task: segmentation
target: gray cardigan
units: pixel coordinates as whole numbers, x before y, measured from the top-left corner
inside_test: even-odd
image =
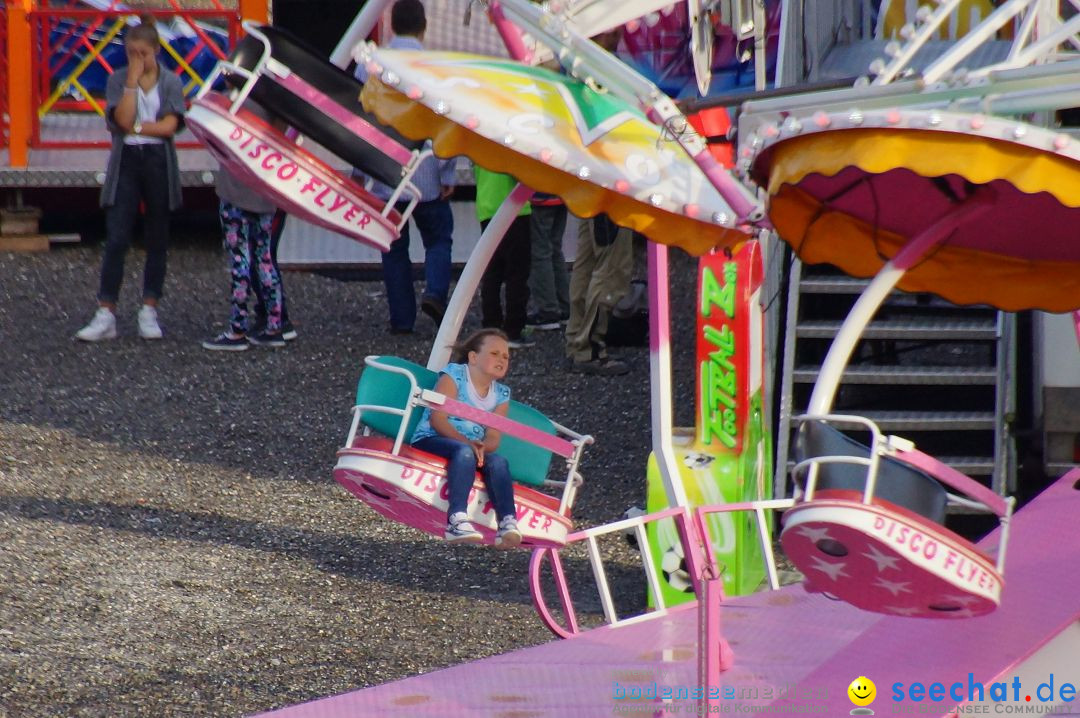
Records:
[[[115,204],[118,181],[118,174],[125,133],[114,121],[114,112],[123,96],[126,67],[116,69],[108,79],[106,87],[106,108],[105,112],[106,126],[112,136],[112,143],[100,201],[102,208]],[[159,67],[158,89],[160,98],[160,108],[157,119],[161,119],[168,114],[175,114],[179,121],[178,132],[183,126],[183,118],[186,108],[181,81],[174,73],[163,67]],[[165,140],[170,210],[177,210],[182,204],[181,183],[174,139]]]

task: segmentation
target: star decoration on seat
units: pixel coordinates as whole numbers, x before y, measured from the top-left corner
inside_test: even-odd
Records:
[[[876,565],[879,573],[886,569],[897,569],[898,558],[881,552],[873,545],[869,545],[869,553],[862,553],[863,556],[873,561]]]
[[[800,526],[797,530],[798,534],[807,538],[813,543],[823,540],[832,540],[832,536],[828,535],[829,528],[817,528],[808,525],[804,526]]]
[[[873,586],[888,590],[893,596],[897,596],[901,593],[911,593],[910,582],[900,581],[891,581],[880,577],[874,582]]]
[[[833,581],[837,581],[840,577],[850,575],[844,570],[845,564],[843,562],[832,564],[824,561],[817,556],[813,556],[814,565],[812,568],[825,574]]]

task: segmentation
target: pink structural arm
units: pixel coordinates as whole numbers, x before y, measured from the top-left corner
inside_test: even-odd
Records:
[[[425,391],[422,398],[446,413],[484,425],[546,449],[563,457],[571,457],[576,449],[573,444],[567,441],[543,432],[539,430],[493,413],[484,411],[454,399],[450,399],[434,391]]]
[[[1002,517],[1007,511],[1007,504],[1003,498],[982,484],[941,462],[933,457],[918,450],[914,449],[908,451],[899,451],[892,457],[924,471],[939,481],[956,490],[961,492],[974,499],[982,502],[996,514]]]
[[[412,153],[407,149],[390,138],[362,118],[352,113],[300,78],[294,72],[284,77],[271,74],[265,76],[273,79],[297,96],[303,99],[326,115],[351,131],[359,137],[400,164],[407,165],[412,158]]]
[[[514,59],[527,64],[531,62],[532,54],[524,44],[522,31],[506,17],[498,1],[490,3],[488,11],[489,17],[502,39],[510,55]]]

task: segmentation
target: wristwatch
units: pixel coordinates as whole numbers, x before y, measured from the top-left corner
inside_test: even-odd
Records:
[[[133,127],[133,132],[137,135],[141,135],[142,131],[142,125],[139,120],[135,120]]]

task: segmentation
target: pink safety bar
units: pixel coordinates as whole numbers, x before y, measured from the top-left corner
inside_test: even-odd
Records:
[[[448,413],[489,427],[508,434],[567,458],[573,456],[576,449],[572,443],[502,416],[479,409],[429,390],[423,393],[423,398],[429,403]]]
[[[1073,311],[1073,317],[1078,343],[1080,346],[1080,310]]]
[[[402,165],[407,165],[412,159],[412,153],[360,117],[354,114],[299,77],[296,73],[290,73],[284,77],[273,74],[263,75],[272,79],[334,120],[351,131],[359,137]]]
[[[927,473],[939,481],[983,503],[999,516],[1005,515],[1009,511],[1005,499],[985,486],[929,455],[915,449],[897,452],[893,457]]]
[[[563,567],[557,549],[538,549],[533,552],[530,562],[529,573],[530,588],[534,606],[542,622],[552,633],[561,638],[570,638],[580,632]],[[550,556],[553,577],[563,611],[565,615],[569,630],[562,627],[548,608],[544,600],[540,583],[540,572],[544,556]]]
[[[572,638],[580,633],[566,578],[557,549],[545,548],[535,550],[530,561],[529,574],[530,589],[534,606],[543,624],[555,635],[561,638]],[[696,537],[693,541],[687,530],[686,513],[682,507],[674,507],[650,514],[646,518],[651,522],[670,517],[674,518],[682,542],[688,563],[688,570],[697,591],[701,580],[698,568],[700,564]],[[540,580],[543,557],[550,555],[554,582],[569,629],[562,626],[552,613],[544,599]],[[596,529],[587,529],[572,533],[567,536],[565,545],[588,538]]]

